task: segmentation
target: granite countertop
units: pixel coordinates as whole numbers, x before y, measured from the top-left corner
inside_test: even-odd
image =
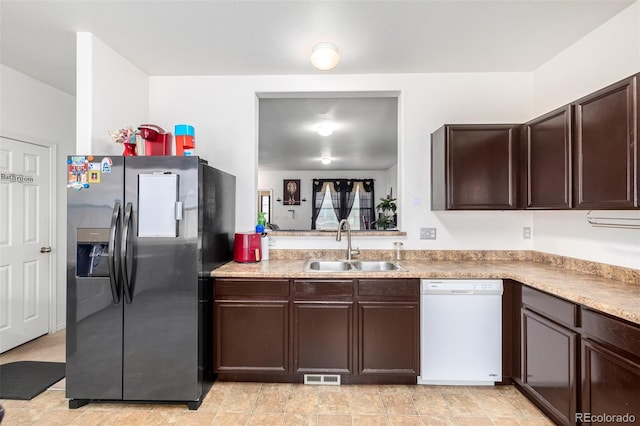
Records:
[[[533,261],[508,260],[504,261],[442,260],[405,260],[399,261],[404,271],[364,272],[304,272],[305,260],[271,260],[249,264],[230,262],[211,272],[211,277],[258,278],[488,278],[511,279],[585,306],[598,310],[640,325],[640,285],[564,269],[560,267]]]

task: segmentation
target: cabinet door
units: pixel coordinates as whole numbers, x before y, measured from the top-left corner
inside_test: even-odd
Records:
[[[597,419],[592,419],[593,424],[608,423],[632,423],[628,417],[634,415],[637,423],[640,418],[640,327],[636,324],[618,319],[587,308],[582,308],[582,412],[594,415],[623,415],[628,414],[627,418],[614,418],[601,422]],[[588,419],[584,419],[586,424]]]
[[[582,413],[589,413],[593,416],[606,415],[633,417],[640,420],[640,365],[637,359],[635,361],[610,350],[589,339],[582,339],[583,376],[582,385]],[[610,424],[633,423],[627,419],[614,417],[600,422],[597,418],[590,419],[582,418],[584,424],[591,424],[591,420],[596,424]]]
[[[442,195],[446,197],[446,209],[517,209],[517,172],[519,127],[508,125],[447,125],[444,132],[435,132],[432,141],[432,182],[436,185],[444,185],[444,190],[434,187],[434,196]],[[433,198],[433,210],[441,209],[440,203]],[[439,172],[438,169],[444,169],[444,174]],[[445,140],[440,141],[440,134]]]
[[[526,148],[526,207],[533,209],[562,209],[571,208],[572,204],[571,151],[571,137],[572,107],[569,105],[531,121],[525,125]]]
[[[617,83],[575,102],[575,155],[574,162],[575,176],[574,180],[575,202],[577,208],[591,208],[606,209],[638,207],[637,187],[638,183],[638,131],[637,112],[638,108],[637,87],[637,77],[635,76]]]
[[[360,302],[358,306],[359,342],[359,366],[358,371],[360,375],[371,374],[404,374],[419,375],[419,303],[392,303]]]
[[[543,317],[525,309],[522,309],[522,384],[526,391],[541,404],[558,424],[575,425],[575,415],[577,407],[577,386],[576,381],[577,333],[563,327]]]
[[[294,372],[303,373],[353,374],[353,302],[295,302],[293,307],[294,335]]]
[[[288,346],[289,337],[288,310],[289,303],[284,301],[263,302],[245,301],[247,302],[221,301],[214,304],[215,318],[215,358],[216,372],[253,372],[284,373],[289,371]]]

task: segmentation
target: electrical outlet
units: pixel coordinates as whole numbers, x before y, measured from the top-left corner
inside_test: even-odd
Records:
[[[531,239],[531,227],[523,227],[523,239]]]
[[[420,228],[420,239],[436,240],[436,228]]]

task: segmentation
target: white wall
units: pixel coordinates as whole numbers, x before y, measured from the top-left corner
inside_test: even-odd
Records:
[[[96,37],[89,33],[77,33],[77,133],[77,154],[122,155],[123,149],[122,145],[113,142],[109,136],[108,131],[131,127],[135,128],[148,121],[148,100],[149,88],[147,75]]]
[[[55,147],[56,156],[53,160],[55,165],[56,182],[53,189],[52,200],[55,200],[52,247],[54,275],[54,289],[52,296],[57,307],[52,326],[55,330],[64,328],[66,320],[66,194],[66,156],[74,152],[75,142],[75,101],[74,97],[5,66],[0,65],[0,135],[6,137],[49,147]]]
[[[640,5],[636,2],[615,17],[542,66],[533,73],[534,85],[532,110],[535,117],[640,71]],[[586,211],[546,211],[533,213],[533,248],[540,251],[640,269],[640,231],[636,230],[591,227],[586,221]],[[607,216],[623,216],[640,217],[640,212],[625,211],[621,212],[596,212]]]
[[[398,184],[393,193],[398,196],[399,220],[402,230],[409,232],[404,247],[414,249],[529,249],[532,240],[522,240],[522,227],[531,225],[531,214],[527,212],[448,212],[434,214],[430,209],[430,133],[445,123],[488,123],[522,122],[529,118],[532,92],[532,77],[530,73],[479,73],[475,74],[423,74],[276,76],[241,76],[151,77],[149,111],[152,122],[171,129],[177,122],[195,125],[196,139],[196,153],[209,160],[210,164],[237,176],[236,226],[239,231],[251,229],[255,223],[258,182],[257,169],[257,93],[273,92],[356,91],[399,91],[400,97]],[[317,241],[306,239],[278,240],[278,247],[305,248],[316,247]],[[419,240],[419,228],[426,226],[438,228],[438,240]],[[360,248],[373,247],[380,244],[391,246],[391,241],[364,240]]]
[[[312,202],[312,179],[317,178],[359,178],[363,179],[370,178],[374,179],[375,203],[387,193],[389,185],[388,172],[384,170],[359,171],[316,170],[312,171],[308,170],[260,170],[258,178],[258,189],[273,189],[273,217],[272,222],[278,225],[283,230],[311,230]],[[277,198],[283,199],[283,179],[300,179],[300,197],[307,200],[298,206],[291,206],[276,201]]]
[[[404,247],[412,249],[532,249],[638,268],[636,239],[626,231],[590,228],[584,224],[581,212],[435,212],[430,211],[429,134],[445,123],[522,122],[640,70],[640,14],[637,1],[617,16],[532,73],[406,74],[376,75],[242,76],[183,76],[153,77],[149,79],[149,120],[171,131],[176,123],[189,123],[196,127],[196,153],[208,159],[210,164],[237,176],[236,226],[238,230],[252,229],[255,221],[258,183],[257,168],[257,93],[273,92],[354,91],[399,91],[400,127],[397,195],[401,228],[408,232]],[[279,241],[279,247],[301,248],[332,245],[328,240],[292,239]],[[419,227],[437,227],[438,240],[419,240]],[[391,246],[391,242],[378,239],[364,240],[362,247]],[[533,240],[522,240],[522,226],[533,226]]]
[[[533,72],[534,84],[532,110],[532,118],[543,114],[640,71],[640,4],[636,2]]]

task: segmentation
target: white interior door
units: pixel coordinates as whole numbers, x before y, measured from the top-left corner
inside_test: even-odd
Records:
[[[0,138],[0,353],[47,333],[49,329],[50,271],[50,222],[51,213],[50,198],[52,183],[50,167],[50,150],[46,147],[4,138]]]

